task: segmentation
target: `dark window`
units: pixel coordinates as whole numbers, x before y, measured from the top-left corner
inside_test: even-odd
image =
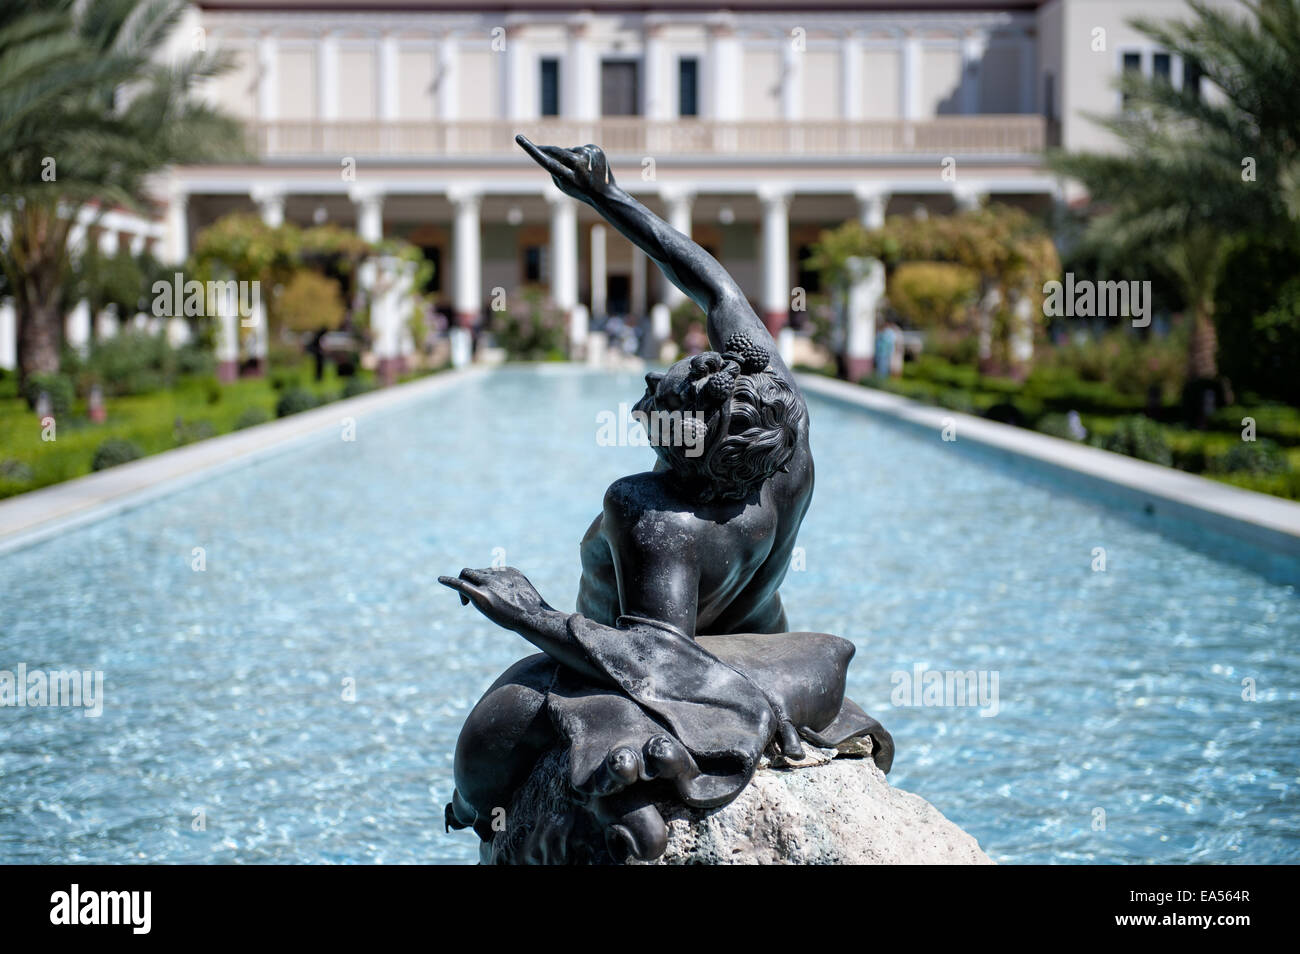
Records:
[[[691,117],[698,116],[698,60],[694,58],[680,58],[679,63],[679,117]]]
[[[611,274],[607,276],[606,297],[606,305],[607,313],[611,315],[624,315],[630,313],[630,296],[631,288],[629,275]]]
[[[1056,110],[1055,76],[1050,72],[1045,72],[1044,77],[1043,108],[1044,117],[1049,121],[1055,121],[1057,117]]]
[[[800,245],[797,250],[798,272],[797,277],[798,285],[804,289],[808,295],[821,293],[821,275],[820,271],[806,267],[808,260],[813,256],[814,250],[811,245]]]
[[[442,290],[440,281],[442,273],[441,250],[438,246],[423,246],[421,250],[423,257],[433,264],[432,275],[428,278],[423,289],[424,293],[437,293]]]
[[[524,248],[524,283],[543,283],[546,279],[546,265],[545,256],[546,248],[542,246],[529,246]]]
[[[638,65],[635,61],[623,60],[611,60],[602,62],[601,71],[601,88],[602,116],[632,116],[640,114],[638,79]]]
[[[1141,70],[1141,54],[1137,52],[1125,52],[1122,59],[1123,70],[1125,74],[1134,73],[1139,73]],[[1128,108],[1130,96],[1126,93],[1122,97],[1122,104],[1124,108]]]
[[[1155,79],[1166,82],[1170,82],[1171,78],[1171,56],[1167,53],[1155,53],[1153,56],[1153,75]]]
[[[558,116],[560,112],[559,63],[558,59],[541,59],[540,64],[541,75],[540,80],[541,94],[540,111],[541,116]]]
[[[1201,79],[1203,75],[1203,71],[1199,63],[1194,60],[1184,60],[1182,89],[1191,94],[1194,98],[1199,99],[1201,92]]]

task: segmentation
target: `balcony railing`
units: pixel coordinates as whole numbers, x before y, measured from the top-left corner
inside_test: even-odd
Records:
[[[923,155],[1030,155],[1041,151],[1046,144],[1046,120],[1033,114],[938,117],[919,121],[897,120],[756,121],[722,122],[703,120],[647,121],[633,116],[581,121],[560,118],[528,121],[491,120],[437,121],[348,121],[286,120],[250,123],[253,150],[263,158],[305,158],[325,156],[409,157],[413,158],[498,156],[515,152],[514,135],[520,131],[539,143],[572,145],[594,141],[612,155],[665,156],[861,157]]]

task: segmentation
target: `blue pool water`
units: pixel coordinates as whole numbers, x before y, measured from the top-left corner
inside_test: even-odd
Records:
[[[0,669],[102,669],[106,704],[99,719],[68,709],[0,708],[0,862],[462,862],[477,856],[472,833],[442,834],[442,806],[450,792],[451,753],[461,721],[486,685],[531,646],[491,625],[435,582],[438,574],[503,559],[523,569],[556,607],[572,608],[578,583],[577,545],[610,480],[650,465],[648,448],[597,446],[596,416],[640,395],[639,376],[527,367],[472,380],[386,415],[361,419],[355,443],[326,436],[0,558]],[[928,799],[1003,862],[1280,862],[1300,860],[1296,751],[1300,751],[1300,595],[1286,587],[1132,525],[1108,510],[863,413],[811,399],[818,488],[800,537],[804,563],[782,589],[794,628],[839,632],[858,644],[849,692],[893,731],[899,751],[891,781]],[[892,707],[892,673],[915,668],[997,672],[999,713],[985,718],[977,707]],[[1107,570],[1093,572],[1094,547],[1106,548]],[[207,569],[192,570],[194,547],[203,547]],[[1243,701],[1243,679],[1254,680],[1256,701]]]

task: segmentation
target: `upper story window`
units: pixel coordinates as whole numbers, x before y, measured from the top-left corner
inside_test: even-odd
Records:
[[[1157,52],[1153,54],[1152,63],[1153,78],[1166,82],[1171,82],[1171,72],[1172,62],[1170,54],[1162,52]]]
[[[1189,92],[1194,98],[1199,99],[1201,94],[1201,82],[1203,71],[1199,63],[1194,60],[1184,60],[1183,65],[1182,90]]]
[[[698,74],[699,60],[693,57],[684,57],[679,59],[678,70],[678,116],[683,117],[694,117],[699,115],[698,102]]]
[[[560,112],[559,60],[554,58],[545,58],[540,60],[540,116],[558,116]]]
[[[640,114],[640,103],[638,77],[638,64],[635,60],[604,60],[601,65],[601,98],[602,116],[632,116]]]
[[[1140,73],[1154,80],[1175,85],[1199,98],[1203,72],[1195,61],[1185,60],[1166,51],[1146,49],[1124,51],[1121,56],[1121,67],[1124,73]],[[1129,108],[1129,97],[1125,94],[1121,99],[1121,109]]]
[[[1125,74],[1131,73],[1140,73],[1142,69],[1142,56],[1140,52],[1125,52],[1122,56],[1122,69]],[[1121,105],[1123,109],[1127,109],[1130,104],[1130,94],[1124,93],[1121,100]]]

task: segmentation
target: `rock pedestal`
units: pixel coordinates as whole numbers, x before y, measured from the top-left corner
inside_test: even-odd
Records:
[[[808,757],[800,763],[766,762],[735,802],[711,811],[661,805],[670,832],[665,855],[647,864],[993,864],[974,840],[919,796],[891,787],[883,774],[862,749],[848,755],[806,746]],[[480,851],[484,863],[510,863],[526,856],[562,863],[611,864],[600,834],[584,813],[569,811],[566,759],[556,751],[542,759],[507,811],[508,825]],[[546,850],[537,850],[540,839],[550,842]]]

